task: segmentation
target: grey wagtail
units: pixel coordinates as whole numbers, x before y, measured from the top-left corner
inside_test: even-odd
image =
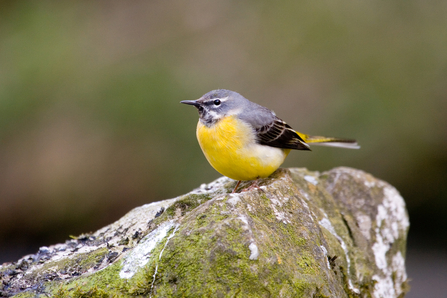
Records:
[[[238,181],[234,193],[242,180],[254,180],[260,178],[265,178],[272,174],[284,161],[291,149],[302,150],[310,150],[309,144],[321,145],[355,149],[360,148],[355,140],[306,135],[293,130],[288,124],[276,116],[274,112],[265,107],[259,105],[248,100],[238,93],[230,90],[218,89],[207,93],[197,100],[185,100],[180,103],[196,106],[200,116],[196,132],[199,144],[205,156],[214,169],[223,175]]]

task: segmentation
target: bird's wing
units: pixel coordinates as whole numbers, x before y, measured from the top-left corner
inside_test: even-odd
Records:
[[[273,120],[269,123],[265,125],[255,128],[257,139],[260,144],[275,147],[287,149],[306,150],[310,150],[308,144],[286,123],[282,120],[275,116]]]

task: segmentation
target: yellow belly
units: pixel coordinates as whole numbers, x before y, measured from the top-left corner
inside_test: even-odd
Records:
[[[209,162],[219,173],[235,180],[251,180],[268,177],[271,174],[281,165],[291,149],[283,149],[262,145],[256,143],[254,133],[249,125],[233,116],[229,116],[222,119],[211,127],[207,127],[199,121],[197,128],[197,137],[201,148],[205,156]]]

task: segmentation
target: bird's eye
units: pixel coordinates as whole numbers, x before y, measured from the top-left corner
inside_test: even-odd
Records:
[[[213,103],[214,103],[214,105],[218,106],[222,103],[221,102],[219,99],[215,99]]]

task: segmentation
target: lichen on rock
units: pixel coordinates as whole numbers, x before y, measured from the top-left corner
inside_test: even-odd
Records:
[[[37,254],[24,257],[16,263],[6,264],[0,267],[2,281],[1,296],[34,297],[124,297],[128,296],[165,297],[403,297],[408,288],[405,267],[405,247],[409,223],[403,199],[392,186],[361,171],[348,168],[337,168],[324,173],[310,172],[305,169],[280,169],[268,178],[261,180],[259,189],[231,194],[235,181],[224,177],[177,198],[145,205],[133,210],[116,222],[92,234],[82,236],[62,244],[42,248]],[[240,187],[249,186],[248,181]]]

